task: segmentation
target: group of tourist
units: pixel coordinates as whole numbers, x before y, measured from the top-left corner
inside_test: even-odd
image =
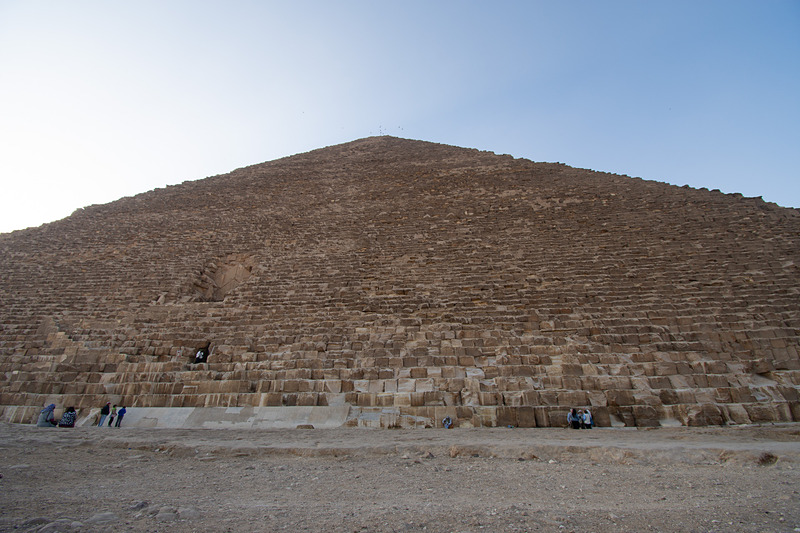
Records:
[[[55,418],[55,404],[50,404],[40,411],[36,425],[39,427],[59,427],[70,428],[74,427],[77,419],[77,413],[75,407],[68,407],[57,422]],[[117,405],[111,406],[111,402],[107,402],[105,406],[101,409],[98,427],[103,426],[104,421],[108,418],[108,426],[120,427],[123,419],[127,411],[123,405],[118,411]]]
[[[115,427],[120,427],[122,421],[127,411],[123,405],[118,411],[116,403],[112,406],[110,402],[107,402],[103,408],[101,408],[99,421],[97,425],[98,427],[102,427],[106,418],[108,418],[108,427],[114,426]],[[116,423],[113,422],[116,418]]]
[[[575,429],[590,429],[594,426],[594,421],[591,413],[589,409],[581,410],[577,410],[573,408],[567,413],[567,419],[568,427]]]
[[[37,427],[62,427],[69,428],[74,427],[77,417],[77,413],[74,407],[68,407],[64,412],[60,419],[56,422],[55,415],[55,404],[50,404],[41,411],[37,420]]]

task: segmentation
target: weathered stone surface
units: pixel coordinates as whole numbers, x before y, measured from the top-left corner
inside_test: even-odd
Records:
[[[87,424],[106,401],[130,407],[310,407],[350,405],[352,426],[435,427],[446,411],[459,425],[560,426],[569,408],[591,407],[598,425],[719,424],[798,420],[800,381],[800,212],[754,199],[416,141],[379,136],[319,150],[81,210],[59,222],[0,236],[0,419],[32,423],[43,404],[74,405]],[[208,361],[194,365],[194,353],[209,346]]]

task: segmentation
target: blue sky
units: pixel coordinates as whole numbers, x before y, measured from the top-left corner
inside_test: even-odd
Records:
[[[487,150],[661,181],[757,196],[786,207],[800,207],[800,4],[797,0],[733,1],[407,1],[142,1],[137,2],[0,0],[0,233],[68,217],[75,209],[309,150],[381,133]]]

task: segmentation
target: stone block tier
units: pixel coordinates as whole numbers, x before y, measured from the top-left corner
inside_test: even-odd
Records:
[[[374,136],[86,208],[50,225],[0,235],[0,419],[31,423],[42,405],[75,406],[85,419],[107,401],[132,408],[227,408],[334,407],[349,409],[344,424],[380,427],[436,427],[448,415],[460,426],[564,426],[569,408],[591,408],[598,425],[636,426],[737,424],[800,421],[800,211],[749,198],[425,142]],[[205,363],[194,364],[194,352],[209,345],[211,353]]]

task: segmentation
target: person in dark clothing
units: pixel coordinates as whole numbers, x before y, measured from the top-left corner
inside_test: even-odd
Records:
[[[110,402],[107,402],[103,408],[101,408],[100,415],[99,424],[98,422],[98,427],[102,427],[103,423],[110,413],[111,406]]]
[[[126,413],[126,409],[124,406],[118,411],[117,415],[117,419],[115,425],[115,427],[120,427],[122,420],[124,417]]]
[[[198,350],[195,355],[194,363],[203,363],[207,362],[208,358],[210,355],[210,341],[206,346]]]
[[[77,415],[76,411],[74,407],[68,407],[62,416],[58,424],[59,427],[67,428],[71,428],[75,426]]]
[[[581,419],[578,414],[574,408],[569,411],[567,418],[568,422],[572,429],[580,429],[581,425]]]

